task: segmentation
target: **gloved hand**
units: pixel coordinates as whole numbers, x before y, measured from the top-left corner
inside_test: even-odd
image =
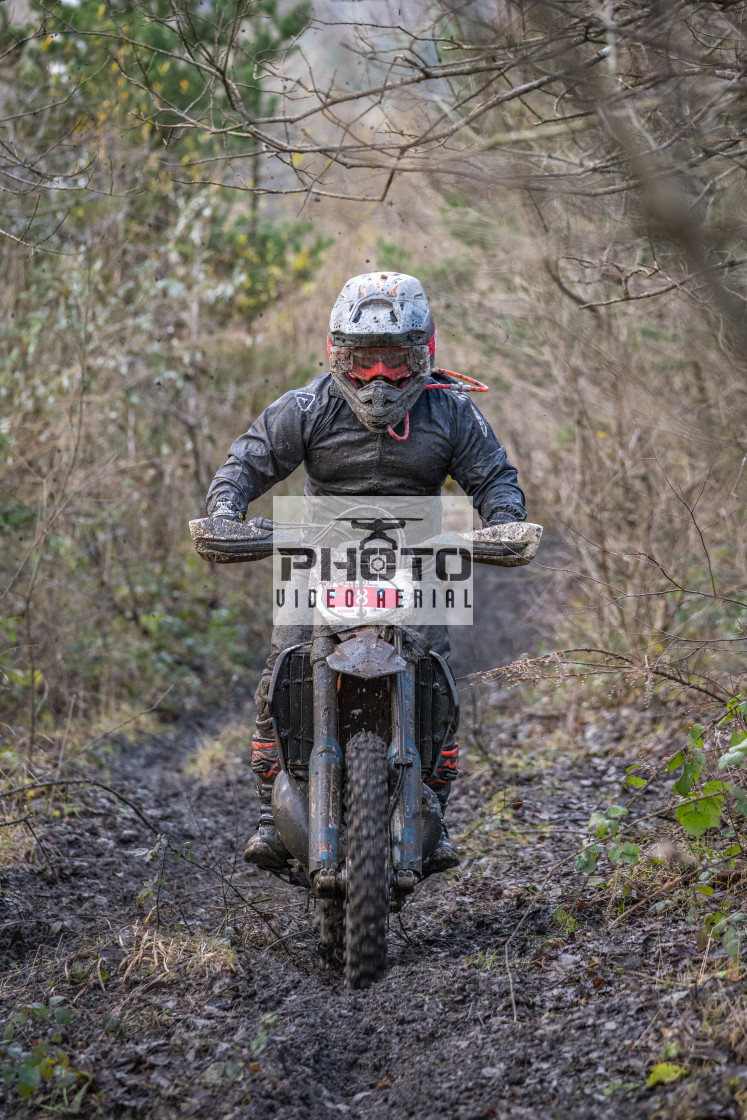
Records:
[[[217,517],[239,522],[243,520],[239,513],[226,503],[220,503],[210,512],[209,516],[215,518]]]
[[[496,511],[483,526],[483,528],[488,528],[504,524],[515,523],[518,519],[510,513],[503,511]]]
[[[247,535],[260,539],[271,535],[274,527],[273,522],[264,517],[260,517],[244,521],[243,517],[226,502],[217,504],[210,514],[210,518],[220,518],[244,524],[245,528],[250,531]]]

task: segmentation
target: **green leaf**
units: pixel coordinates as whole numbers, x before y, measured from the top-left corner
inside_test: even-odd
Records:
[[[695,760],[691,758],[684,765],[683,773],[675,783],[673,787],[674,791],[682,796],[688,795],[695,781],[699,775],[700,771]]]
[[[729,793],[736,805],[739,811],[743,816],[747,817],[747,793],[740,785],[734,784],[729,787]]]
[[[730,748],[718,761],[718,769],[721,770],[730,765],[736,766],[740,766],[744,761],[747,756],[747,744],[740,747]]]
[[[712,896],[714,892],[712,887],[706,884],[699,884],[696,889],[700,893],[708,897]]]
[[[31,1051],[24,1056],[24,1064],[29,1066],[38,1065],[43,1061],[47,1054],[49,1049],[49,1044],[45,1041],[41,1041],[36,1044]]]
[[[747,732],[738,729],[733,731],[730,737],[730,746],[733,747],[737,746],[747,739]]]
[[[607,815],[610,820],[618,820],[627,815],[628,815],[628,809],[622,806],[614,805],[607,808]]]
[[[28,1099],[32,1094],[34,1090],[41,1082],[41,1073],[38,1066],[29,1066],[24,1064],[20,1068],[18,1074],[18,1086],[20,1094]]]
[[[612,862],[619,863],[626,863],[635,866],[639,862],[640,849],[638,845],[629,841],[616,843],[611,846],[609,853],[609,857]]]
[[[671,772],[679,768],[685,762],[685,755],[683,751],[679,751],[670,759],[665,772]]]
[[[72,1021],[73,1013],[70,1008],[62,1007],[59,1006],[54,1009],[54,1017],[57,1023],[63,1025],[67,1025]]]
[[[720,823],[723,804],[723,798],[710,798],[704,799],[701,803],[706,812],[709,814],[710,822],[709,827],[713,828],[717,827]]]
[[[592,874],[595,870],[600,856],[604,847],[600,844],[594,844],[586,847],[581,851],[574,864],[575,870],[584,874]]]
[[[675,1063],[669,1062],[662,1062],[653,1067],[646,1082],[647,1087],[651,1087],[660,1084],[666,1084],[677,1080],[689,1074],[689,1070]]]
[[[685,824],[685,818],[680,815],[680,811],[686,809],[690,805],[683,805],[677,808],[676,815],[685,828],[694,836],[701,835],[708,828],[717,827],[720,822],[723,809],[724,799],[722,793],[727,787],[723,781],[711,781],[706,783],[703,788],[703,793],[712,796],[704,796],[696,802],[689,804],[696,804],[703,814],[707,815],[708,823],[701,831],[695,832]],[[700,828],[700,823],[696,822],[694,826]]]
[[[600,838],[604,838],[609,832],[610,823],[607,819],[605,815],[599,812],[596,812],[592,814],[587,827],[590,832],[595,832]]]
[[[697,838],[704,834],[711,825],[711,815],[701,801],[692,801],[679,806],[675,809],[675,815],[686,832],[693,837]]]
[[[702,724],[694,724],[690,730],[688,736],[688,745],[696,744],[701,739],[702,731]]]
[[[733,925],[729,924],[723,932],[722,939],[722,945],[725,952],[728,956],[734,960],[739,959],[741,938],[739,932]]]
[[[644,788],[647,784],[646,780],[636,776],[632,775],[628,775],[625,780],[628,785],[634,788]]]

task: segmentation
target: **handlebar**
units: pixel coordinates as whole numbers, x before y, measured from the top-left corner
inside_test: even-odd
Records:
[[[251,522],[243,523],[220,517],[209,517],[190,521],[189,526],[196,551],[205,561],[213,563],[232,563],[249,562],[270,557],[278,547],[302,544],[300,537],[292,531],[275,528],[271,530]],[[512,522],[462,534],[456,533],[445,533],[429,539],[425,544],[435,549],[462,544],[471,544],[473,562],[508,567],[527,565],[534,559],[542,536],[542,526],[527,522]]]

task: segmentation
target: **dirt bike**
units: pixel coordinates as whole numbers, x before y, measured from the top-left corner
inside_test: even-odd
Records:
[[[442,750],[453,738],[459,721],[459,699],[448,661],[427,646],[419,632],[408,625],[360,624],[353,618],[344,627],[317,620],[310,641],[284,650],[277,659],[268,693],[282,768],[273,785],[272,808],[275,825],[292,859],[289,881],[306,886],[316,899],[321,947],[332,953],[344,953],[346,982],[352,988],[365,988],[381,977],[386,967],[386,938],[390,911],[399,911],[422,879],[424,864],[437,847],[443,830],[440,801],[422,778],[438,768]],[[298,536],[264,521],[241,523],[220,517],[189,522],[195,546],[202,558],[219,563],[255,561],[298,543]],[[512,523],[460,535],[460,543],[470,546],[472,561],[511,567],[529,563],[537,551],[542,527],[525,523]],[[456,533],[443,538],[453,545]]]

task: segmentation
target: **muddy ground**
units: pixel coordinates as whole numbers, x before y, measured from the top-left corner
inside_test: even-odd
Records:
[[[24,862],[2,870],[2,1017],[6,1034],[2,1116],[41,1117],[53,1112],[128,1118],[403,1117],[485,1120],[489,1118],[740,1117],[747,1099],[747,1072],[742,983],[714,946],[705,962],[683,910],[656,915],[657,880],[641,880],[624,902],[610,868],[588,881],[574,871],[572,858],[593,809],[614,799],[636,743],[655,756],[671,751],[678,715],[637,708],[587,709],[496,694],[482,692],[479,705],[465,708],[465,775],[458,781],[449,818],[464,855],[461,871],[427,881],[390,931],[388,975],[369,992],[346,991],[340,967],[325,965],[317,955],[312,910],[304,893],[242,864],[235,855],[256,814],[246,765],[251,704],[163,730],[100,755],[98,777],[137,807],[171,846],[160,846],[133,808],[99,787],[38,791],[25,807],[38,810]],[[18,1072],[41,1039],[48,1046],[38,1081],[19,1096]],[[673,1083],[646,1086],[652,1067],[669,1059],[681,1072]],[[623,906],[636,907],[627,920],[618,920]]]

